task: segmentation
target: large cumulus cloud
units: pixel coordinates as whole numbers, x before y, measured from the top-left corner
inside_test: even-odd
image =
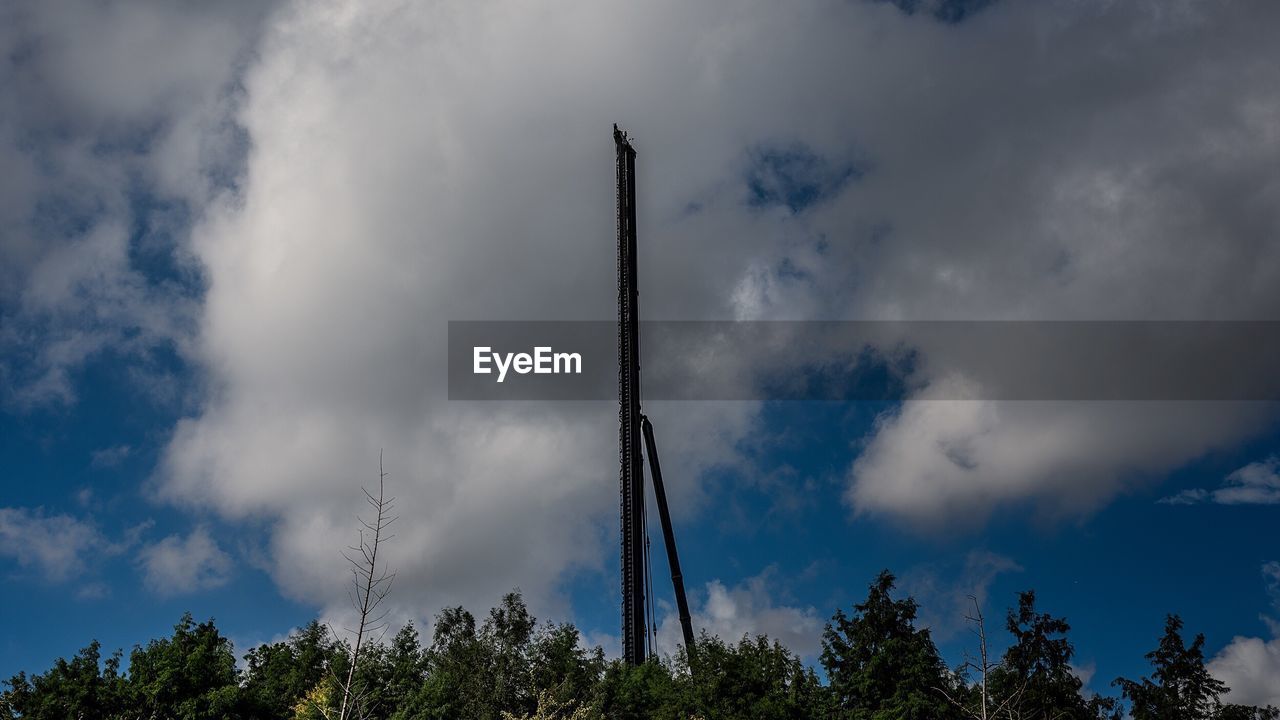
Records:
[[[179,425],[158,478],[162,498],[216,510],[228,519],[265,518],[273,528],[268,565],[287,593],[328,605],[341,602],[340,539],[352,533],[359,484],[384,448],[403,520],[392,553],[404,606],[482,605],[518,583],[543,607],[558,604],[557,579],[572,568],[598,565],[612,538],[616,497],[612,405],[449,404],[443,387],[445,323],[457,319],[609,319],[613,312],[612,121],[624,122],[641,150],[642,301],[649,318],[1109,319],[1270,317],[1279,291],[1275,168],[1280,140],[1272,128],[1280,104],[1265,6],[1134,3],[995,4],[954,27],[880,3],[490,3],[372,4],[335,2],[297,3],[271,18],[245,82],[240,122],[251,146],[241,184],[208,206],[191,245],[208,277],[196,351],[211,383],[203,410]],[[976,517],[1012,502],[1046,501],[1083,513],[1125,489],[1132,476],[1156,473],[1263,428],[1266,411],[1233,407],[920,402],[884,417],[849,474],[849,500],[856,509],[938,525]],[[734,444],[754,431],[755,405],[682,406],[662,427],[680,427],[681,446],[669,462],[687,478],[671,490],[694,500],[699,468],[735,461]],[[964,380],[930,376],[925,365],[922,390]]]
[[[147,381],[155,380],[157,351],[184,352],[195,331],[200,274],[184,243],[192,220],[217,189],[231,182],[238,169],[243,140],[232,116],[239,97],[235,83],[269,3],[237,3],[181,8],[163,2],[59,2],[7,5],[0,13],[0,49],[7,60],[0,68],[0,166],[0,356],[0,402],[16,412],[76,402],[75,371],[106,352],[127,358]],[[140,389],[155,390],[154,382],[142,382]]]

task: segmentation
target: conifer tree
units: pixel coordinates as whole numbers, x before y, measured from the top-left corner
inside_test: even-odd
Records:
[[[992,693],[998,703],[1007,710],[1003,716],[1015,718],[1060,718],[1064,720],[1081,720],[1110,717],[1118,713],[1114,699],[1098,697],[1086,699],[1082,693],[1083,684],[1073,671],[1071,664],[1075,651],[1067,636],[1071,628],[1067,620],[1036,611],[1036,593],[1031,590],[1019,593],[1017,610],[1010,609],[1006,618],[1006,628],[1013,639],[991,681]]]
[[[944,664],[927,630],[914,627],[918,606],[910,597],[895,601],[890,594],[896,578],[886,569],[870,587],[867,600],[855,606],[851,617],[839,609],[825,628],[821,658],[837,706],[854,720],[943,720],[957,716],[957,710],[946,698],[944,691],[954,686],[954,680]]]
[[[1204,635],[1197,634],[1190,646],[1186,645],[1181,634],[1183,622],[1177,614],[1166,617],[1165,630],[1157,648],[1145,655],[1153,667],[1152,677],[1137,681],[1121,678],[1115,681],[1131,704],[1130,715],[1135,720],[1210,720],[1218,716],[1221,709],[1220,696],[1227,691],[1226,685],[1212,676],[1205,667],[1203,651]]]

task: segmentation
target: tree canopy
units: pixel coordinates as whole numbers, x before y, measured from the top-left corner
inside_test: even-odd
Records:
[[[943,693],[954,683],[927,630],[914,627],[918,608],[913,598],[893,599],[890,594],[895,584],[895,577],[886,569],[871,584],[867,599],[856,606],[851,617],[839,608],[823,634],[821,657],[837,707],[849,717],[858,720],[944,720],[956,716],[956,710]]]
[[[1183,621],[1177,614],[1166,617],[1164,633],[1155,649],[1145,655],[1153,669],[1150,676],[1136,681],[1123,678],[1117,679],[1114,684],[1120,687],[1123,697],[1131,703],[1130,716],[1136,720],[1268,720],[1280,717],[1280,711],[1270,707],[1260,708],[1237,705],[1224,705],[1220,699],[1229,689],[1225,684],[1211,675],[1205,665],[1203,650],[1205,639],[1203,634],[1197,634],[1188,646],[1182,637]]]
[[[1179,617],[1170,615],[1158,647],[1146,656],[1154,668],[1148,678],[1115,681],[1128,708],[1118,700],[1088,694],[1069,666],[1074,656],[1067,620],[1037,610],[1035,592],[1022,592],[1004,622],[1010,642],[1000,661],[989,663],[985,685],[963,671],[948,670],[928,630],[917,626],[917,604],[911,597],[894,597],[895,577],[886,570],[871,583],[866,599],[833,615],[823,634],[820,671],[778,642],[760,634],[727,640],[702,632],[692,662],[685,650],[635,666],[607,660],[601,647],[588,647],[572,624],[537,623],[518,591],[505,595],[480,624],[465,607],[446,608],[435,617],[429,643],[408,623],[388,640],[376,638],[362,649],[353,677],[364,694],[360,714],[380,720],[474,719],[479,720],[777,719],[936,720],[984,717],[1005,720],[1040,718],[1088,719],[1119,718],[1126,708],[1134,720],[1279,720],[1277,710],[1221,703],[1226,687],[1206,671],[1202,635],[1185,644]],[[135,646],[126,659],[121,651],[104,657],[97,641],[39,674],[19,673],[5,682],[0,698],[0,719],[318,720],[335,715],[351,658],[350,648],[319,622],[310,622],[285,640],[248,649],[239,668],[231,644],[210,619],[199,623],[184,614],[169,636]],[[975,702],[985,691],[988,703]]]

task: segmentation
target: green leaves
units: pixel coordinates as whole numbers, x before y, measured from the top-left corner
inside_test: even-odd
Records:
[[[703,631],[697,643],[697,664],[693,675],[682,674],[679,679],[689,683],[692,691],[692,710],[695,715],[709,719],[747,717],[775,719],[822,717],[831,706],[827,689],[822,686],[813,670],[805,666],[800,658],[775,641],[771,642],[764,635],[744,636],[735,646]]]
[[[70,661],[60,658],[48,672],[28,679],[24,672],[6,681],[10,689],[0,696],[0,713],[7,718],[30,718],[34,720],[63,720],[70,717],[111,717],[127,705],[127,687],[118,673],[120,657],[119,652],[102,662],[99,643],[95,640],[75,655]]]
[[[1034,592],[1021,592],[1004,625],[1012,641],[1000,661],[968,666],[987,668],[986,683],[947,670],[927,630],[916,628],[918,606],[911,597],[894,598],[894,576],[885,570],[871,583],[865,601],[834,613],[824,632],[821,657],[826,683],[800,657],[763,635],[745,635],[735,643],[702,632],[692,670],[686,652],[631,667],[584,646],[579,631],[571,624],[537,624],[518,591],[507,594],[480,624],[464,607],[445,608],[435,619],[430,645],[423,647],[417,628],[409,623],[389,641],[366,644],[355,677],[367,694],[361,706],[375,720],[562,718],[576,720],[678,720],[847,718],[853,720],[958,720],[964,718],[1014,719],[1119,720],[1125,709],[1115,699],[1086,695],[1070,664],[1074,656],[1067,620],[1038,611]],[[104,658],[96,641],[41,674],[12,676],[0,698],[0,720],[51,720],[319,720],[334,713],[350,658],[349,649],[314,621],[281,642],[258,646],[245,654],[245,668],[237,670],[231,645],[210,620],[197,624],[188,613],[170,636],[133,648],[125,673],[120,652]],[[1117,679],[1133,720],[1280,720],[1280,711],[1220,703],[1226,687],[1207,672],[1201,635],[1184,643],[1180,618],[1170,615],[1158,647],[1147,655],[1153,672],[1140,680]]]
[[[1203,653],[1204,635],[1198,634],[1189,647],[1185,644],[1181,634],[1183,622],[1177,614],[1166,617],[1165,631],[1157,648],[1146,655],[1153,668],[1152,676],[1136,681],[1120,678],[1115,681],[1132,705],[1131,714],[1134,720],[1212,720],[1219,717],[1223,709],[1219,697],[1228,690],[1225,684],[1212,677],[1205,666]]]
[[[1105,714],[1113,703],[1099,698],[1090,703],[1082,695],[1082,681],[1073,673],[1070,663],[1074,655],[1074,649],[1067,637],[1071,625],[1064,619],[1036,611],[1036,595],[1034,591],[1026,591],[1019,594],[1017,609],[1008,611],[1005,627],[1013,639],[1000,665],[991,675],[989,682],[994,706],[1005,708],[1015,716],[1038,717],[1057,717],[1063,720],[1091,720]]]
[[[144,717],[161,717],[176,720],[229,720],[238,717],[239,683],[231,643],[219,633],[212,620],[196,624],[188,612],[178,623],[171,638],[150,641],[145,647],[136,647],[130,655],[128,690],[130,705]]]
[[[312,621],[284,642],[265,644],[255,648],[245,655],[246,667],[242,680],[242,710],[247,717],[270,719],[290,718],[298,702],[327,678],[328,669],[339,653],[339,648],[319,622]]]
[[[852,617],[838,609],[824,632],[822,662],[838,707],[853,718],[909,720],[941,720],[957,716],[957,711],[943,693],[952,686],[952,680],[927,630],[916,630],[917,603],[910,597],[895,601],[890,594],[896,578],[886,570],[870,586],[867,599],[854,607]]]

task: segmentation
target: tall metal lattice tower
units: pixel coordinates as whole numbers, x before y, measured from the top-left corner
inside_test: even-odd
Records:
[[[614,125],[614,134],[617,156],[617,232],[619,391],[620,511],[622,536],[621,571],[622,588],[623,654],[625,662],[633,665],[643,663],[649,655],[648,641],[654,630],[653,604],[645,600],[653,588],[650,573],[642,450],[647,453],[654,492],[654,500],[659,515],[682,633],[691,672],[696,664],[693,631],[652,423],[641,411],[638,299],[636,263],[635,152],[626,135]]]
[[[635,151],[625,134],[615,126],[617,193],[617,233],[619,393],[620,499],[621,533],[622,631],[623,659],[630,664],[642,664],[647,657],[645,531],[645,504],[643,474],[639,355],[638,295],[636,273]]]

